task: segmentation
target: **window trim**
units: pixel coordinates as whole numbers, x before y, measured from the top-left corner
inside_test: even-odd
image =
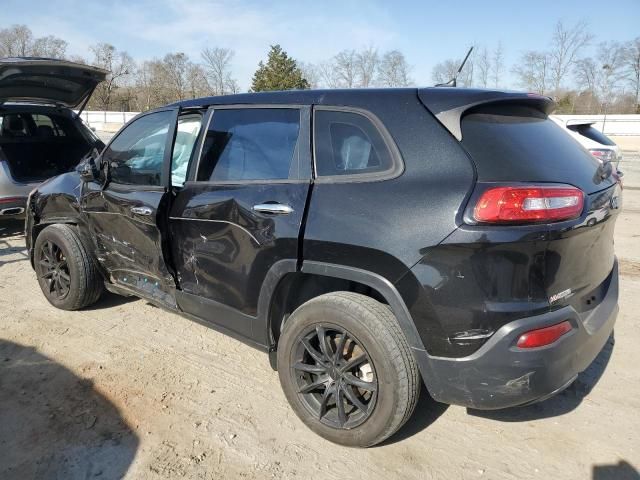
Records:
[[[222,105],[210,105],[209,110],[210,114],[204,132],[208,132],[211,123],[215,115],[215,110],[263,109],[298,109],[300,119],[298,140],[294,152],[301,156],[300,161],[303,163],[308,160],[309,166],[305,169],[301,169],[300,175],[296,178],[291,178],[291,165],[289,169],[289,177],[284,179],[264,179],[215,181],[209,180],[197,180],[197,176],[202,158],[204,144],[206,140],[206,133],[202,136],[197,161],[194,168],[190,171],[184,184],[185,187],[189,185],[209,185],[213,186],[218,185],[222,186],[237,185],[266,184],[290,184],[307,183],[311,180],[312,162],[312,157],[310,149],[310,128],[309,122],[311,110],[311,106],[302,104],[226,104]],[[304,148],[305,144],[309,148]],[[306,172],[307,177],[303,177]]]
[[[110,179],[102,185],[102,190],[105,190],[112,184],[122,187],[136,187],[135,190],[156,191],[165,191],[168,187],[170,179],[169,178],[171,168],[170,164],[174,138],[177,127],[177,120],[179,111],[179,107],[173,106],[168,106],[141,113],[137,115],[123,126],[108,142],[100,154],[99,165],[101,171],[104,167],[104,155],[114,141],[132,124],[136,121],[146,116],[167,111],[172,112],[173,116],[170,120],[165,147],[161,172],[161,180],[160,185],[150,185],[124,184],[116,182]]]
[[[374,114],[368,110],[356,107],[346,106],[314,105],[312,118],[313,140],[312,151],[313,177],[315,183],[357,183],[383,181],[393,179],[398,177],[404,173],[405,168],[403,160],[399,150],[393,138],[381,120]],[[329,175],[323,176],[317,174],[316,134],[315,130],[316,120],[316,111],[340,112],[356,114],[364,117],[371,122],[372,126],[377,130],[383,141],[391,158],[391,165],[388,169],[376,172],[370,172],[339,175]]]

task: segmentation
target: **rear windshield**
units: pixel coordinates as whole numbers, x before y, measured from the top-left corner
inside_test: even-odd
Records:
[[[603,145],[610,146],[615,146],[615,143],[611,139],[595,128],[590,124],[582,124],[578,125],[568,125],[567,128],[585,137],[590,139]]]
[[[462,144],[475,162],[479,181],[490,182],[544,182],[565,183],[577,186],[587,192],[593,192],[607,187],[606,182],[596,175],[599,164],[594,157],[544,114],[528,107],[502,106],[473,111],[462,118]]]

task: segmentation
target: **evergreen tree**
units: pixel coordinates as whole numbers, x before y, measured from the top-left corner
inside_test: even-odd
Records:
[[[309,83],[303,76],[302,72],[293,58],[289,57],[285,51],[278,45],[271,46],[266,64],[260,61],[258,68],[253,77],[251,90],[254,92],[279,90],[306,89],[310,87]]]

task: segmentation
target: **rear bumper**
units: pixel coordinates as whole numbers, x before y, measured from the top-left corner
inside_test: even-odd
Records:
[[[424,381],[433,397],[440,402],[480,409],[496,409],[522,405],[545,399],[567,387],[578,375],[588,367],[602,349],[613,330],[618,311],[618,265],[615,261],[609,289],[601,303],[592,310],[579,314],[570,306],[540,315],[520,319],[504,325],[477,351],[467,357],[457,358],[431,357],[423,350],[414,349]],[[551,345],[532,349],[521,349],[516,346],[517,339],[524,332],[558,323],[568,319],[574,328]]]
[[[6,197],[0,196],[0,220],[5,219],[19,219],[25,217],[25,210],[27,201],[27,197]]]

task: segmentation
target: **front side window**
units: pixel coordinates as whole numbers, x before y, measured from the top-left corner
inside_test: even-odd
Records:
[[[109,162],[111,181],[120,184],[158,186],[162,184],[162,168],[168,132],[174,113],[170,111],[164,111],[146,115],[134,121],[125,128],[107,148],[103,155],[103,161]]]
[[[316,166],[318,176],[325,176],[348,175],[383,172],[393,168],[393,161],[390,153],[380,133],[368,118],[361,114],[342,111],[318,110],[315,114],[315,133],[314,137]]]
[[[171,175],[171,184],[174,186],[183,186],[186,177],[189,164],[193,155],[197,139],[200,131],[202,119],[202,114],[198,113],[191,113],[180,116],[178,120],[176,136],[172,154]]]
[[[223,109],[215,110],[205,139],[197,180],[226,182],[231,181],[288,179],[292,160],[296,152],[300,123],[300,110],[287,108],[246,108],[244,109]]]

